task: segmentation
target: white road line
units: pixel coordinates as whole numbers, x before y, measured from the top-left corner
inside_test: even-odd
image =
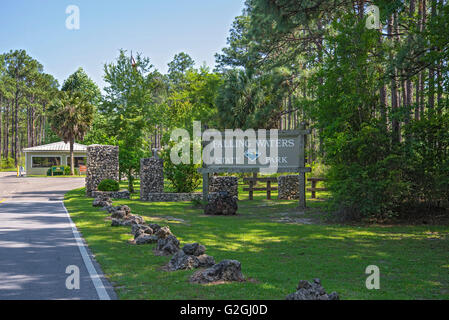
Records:
[[[111,300],[111,299],[104,286],[102,281],[95,268],[85,247],[85,245],[80,235],[65,206],[62,200],[61,203],[66,213],[78,246],[86,267],[88,271],[92,281],[94,285],[100,300]]]

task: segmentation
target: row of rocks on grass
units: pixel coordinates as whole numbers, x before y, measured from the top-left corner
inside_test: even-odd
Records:
[[[162,227],[156,224],[142,225],[135,224],[131,227],[135,243],[140,244],[157,243],[155,250],[155,255],[173,255],[166,268],[168,271],[189,270],[200,268],[207,268],[194,273],[190,279],[191,283],[207,283],[221,281],[243,281],[244,277],[241,271],[241,263],[235,260],[224,260],[216,265],[214,257],[207,255],[205,246],[198,243],[185,244],[181,250],[180,242],[172,233],[169,227]]]
[[[216,263],[214,257],[207,255],[205,246],[198,243],[185,244],[181,250],[180,246],[180,242],[173,234],[168,226],[161,226],[157,224],[147,224],[141,216],[131,214],[131,210],[127,205],[113,206],[111,199],[100,197],[93,200],[93,206],[102,207],[111,215],[112,221],[111,226],[131,226],[131,232],[135,238],[133,242],[137,245],[141,245],[157,243],[156,247],[154,251],[156,255],[168,256],[173,255],[167,266],[168,271],[202,269],[195,272],[190,278],[190,282],[201,284],[223,282],[240,282],[245,280],[241,270],[241,263],[236,260],[226,260]],[[315,279],[312,281],[301,280],[297,287],[297,291],[287,296],[286,300],[339,300],[339,295],[335,292],[327,294],[321,283],[320,279]]]
[[[112,200],[107,196],[103,194],[99,194],[99,196],[94,199],[92,205],[95,207],[100,207],[107,211],[110,215],[112,219],[111,226],[129,226],[135,223],[139,224],[144,222],[143,218],[137,215],[131,214],[131,210],[128,206],[124,205],[118,206],[113,206]]]
[[[131,232],[135,238],[133,242],[137,245],[141,245],[157,243],[154,253],[158,255],[166,256],[173,255],[167,266],[168,271],[189,270],[199,268],[206,268],[195,272],[189,280],[193,283],[205,283],[225,281],[243,281],[244,277],[241,271],[241,263],[235,260],[224,260],[216,265],[214,257],[207,255],[205,246],[197,243],[186,244],[181,250],[180,242],[172,232],[168,226],[161,226],[157,224],[147,224],[141,216],[131,214],[131,210],[127,205],[113,206],[111,200],[102,195],[93,201],[93,206],[102,207],[111,215],[112,221],[111,226],[131,226]]]

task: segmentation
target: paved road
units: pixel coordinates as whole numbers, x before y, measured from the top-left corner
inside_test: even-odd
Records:
[[[81,238],[77,238],[78,233],[71,221],[62,203],[63,196],[67,191],[84,186],[84,178],[18,178],[12,173],[0,173],[0,300],[11,299],[41,300],[54,299],[86,299],[91,300],[115,298],[115,294],[104,277],[99,266],[93,259]],[[72,274],[66,274],[66,268],[71,265],[79,268],[80,290],[69,290],[66,286],[66,279]]]

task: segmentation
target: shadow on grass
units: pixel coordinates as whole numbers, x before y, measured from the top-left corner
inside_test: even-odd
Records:
[[[152,252],[154,245],[134,246],[127,243],[131,236],[129,227],[112,228],[109,221],[105,221],[106,212],[91,207],[92,199],[85,198],[82,190],[69,192],[66,197],[66,206],[106,273],[116,285],[119,297],[125,299],[283,299],[289,293],[293,292],[299,279],[321,278],[324,286],[328,291],[337,291],[343,299],[449,299],[449,242],[447,227],[438,226],[400,227],[359,227],[339,225],[305,225],[272,222],[272,217],[293,210],[296,205],[295,201],[274,201],[266,206],[259,206],[265,202],[260,200],[238,202],[240,215],[228,217],[202,215],[202,209],[193,209],[191,203],[147,203],[130,200],[120,200],[115,204],[127,204],[135,214],[141,215],[148,221],[168,225],[182,243],[199,242],[206,245],[208,254],[214,256],[217,262],[226,259],[240,260],[245,276],[257,280],[243,283],[235,283],[213,286],[192,285],[188,283],[188,278],[194,271],[164,272],[159,270],[171,257],[156,257]],[[365,268],[372,264],[379,266],[381,273],[381,290],[367,290],[365,286]],[[188,224],[164,220],[165,215],[185,220]]]

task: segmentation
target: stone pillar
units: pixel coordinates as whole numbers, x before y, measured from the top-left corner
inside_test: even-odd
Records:
[[[231,197],[235,197],[234,196],[238,198],[238,178],[233,176],[212,176],[210,177],[209,186],[209,191],[210,193],[215,192],[221,192],[225,191],[228,192]]]
[[[279,176],[278,179],[278,199],[288,200],[299,199],[300,197],[299,187],[300,185],[300,177],[297,175],[288,175],[286,176]]]
[[[102,180],[111,179],[118,181],[119,177],[119,146],[97,145],[91,145],[87,147],[87,158],[86,187],[86,194],[88,197],[92,197],[92,192],[97,190],[98,185]]]
[[[163,193],[164,191],[163,160],[157,157],[153,157],[151,158],[141,159],[140,168],[140,198],[143,202],[148,200],[148,194],[153,193]]]

